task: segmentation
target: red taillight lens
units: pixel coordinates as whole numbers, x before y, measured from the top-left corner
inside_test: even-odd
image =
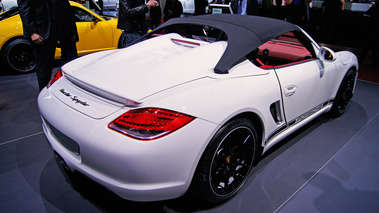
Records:
[[[60,78],[63,76],[63,73],[61,69],[59,69],[53,76],[47,85],[47,89],[48,88],[53,84]]]
[[[156,108],[143,108],[141,109],[131,110],[125,113],[109,124],[109,128],[131,137],[142,140],[150,140],[158,138],[173,132],[184,126],[190,122],[195,119],[194,117],[168,110]]]

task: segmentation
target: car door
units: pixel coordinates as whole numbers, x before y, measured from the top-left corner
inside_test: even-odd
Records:
[[[319,110],[329,101],[334,80],[333,72],[334,68],[334,64],[325,64],[321,59],[313,59],[297,63],[291,65],[274,68],[280,83],[282,92],[284,110],[286,121],[290,124],[297,123]]]
[[[89,12],[77,7],[73,7],[73,11],[75,18],[76,23],[79,36],[79,41],[77,44],[78,54],[81,55],[102,50],[109,49],[113,48],[112,45],[113,44],[112,39],[113,38],[112,33],[112,29],[110,25],[107,21],[100,19]]]
[[[267,42],[259,47],[258,56],[262,58],[264,66],[273,68],[277,76],[280,83],[283,102],[283,109],[287,123],[292,124],[297,123],[306,118],[323,107],[329,100],[331,96],[331,91],[333,86],[335,66],[332,62],[317,58],[318,52],[317,46],[306,35],[299,31],[285,33]]]

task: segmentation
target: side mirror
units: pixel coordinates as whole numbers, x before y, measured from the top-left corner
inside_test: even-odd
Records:
[[[334,61],[336,58],[334,51],[333,51],[330,49],[326,47],[321,47],[319,51],[319,58],[323,59],[321,60],[330,61]]]
[[[97,24],[99,21],[99,19],[97,17],[93,16],[92,15],[92,20],[90,26],[91,24],[91,29],[94,29]]]
[[[97,17],[93,16],[92,18],[92,22],[93,21],[95,25],[99,22],[99,19]]]

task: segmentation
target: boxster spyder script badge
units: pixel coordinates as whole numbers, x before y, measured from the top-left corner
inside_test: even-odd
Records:
[[[73,95],[68,92],[66,92],[63,88],[59,90],[62,94],[71,99],[73,102],[78,103],[84,106],[88,106],[90,105],[86,102],[84,101],[81,101],[78,97]]]

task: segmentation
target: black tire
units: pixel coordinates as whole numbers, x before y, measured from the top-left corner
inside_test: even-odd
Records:
[[[33,48],[31,42],[28,40],[23,38],[19,38],[14,40],[8,44],[7,45],[2,53],[2,57],[3,61],[10,71],[14,73],[24,73],[31,72],[35,70],[36,63],[35,61]]]
[[[334,117],[338,117],[345,113],[349,106],[353,95],[356,80],[355,82],[356,73],[352,70],[350,69],[345,75],[339,88],[333,104],[331,110],[326,114],[329,116]]]
[[[118,48],[124,48],[126,45],[125,37],[122,35],[121,34],[118,44]]]
[[[211,203],[220,203],[226,201],[237,193],[243,185],[247,179],[252,166],[253,166],[256,158],[258,141],[257,133],[253,123],[247,119],[240,118],[232,121],[223,126],[214,136],[204,152],[201,158],[194,177],[192,188],[193,192],[202,199]]]

